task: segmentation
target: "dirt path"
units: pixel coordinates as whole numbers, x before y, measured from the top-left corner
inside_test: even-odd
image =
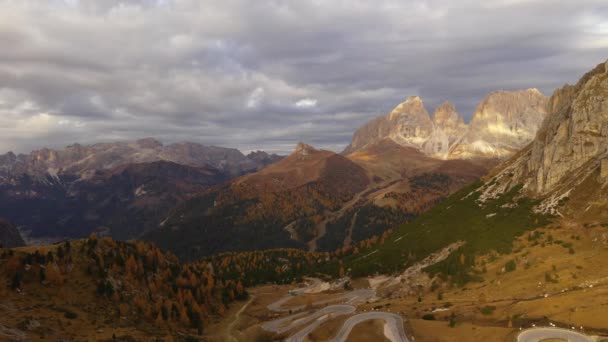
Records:
[[[236,312],[233,319],[227,326],[225,332],[225,336],[228,341],[234,342],[238,342],[239,340],[235,337],[234,336],[234,329],[235,325],[239,322],[240,316],[247,308],[253,301],[256,297],[252,295],[250,299]]]

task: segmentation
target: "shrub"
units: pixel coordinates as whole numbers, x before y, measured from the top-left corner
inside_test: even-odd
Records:
[[[480,309],[480,310],[483,315],[489,315],[493,314],[493,313],[496,309],[496,307],[494,306],[485,306]]]
[[[430,314],[424,314],[422,317],[423,320],[435,320],[435,316],[434,315],[429,313]]]
[[[505,268],[506,272],[512,272],[516,270],[516,262],[513,260],[511,260],[505,264]]]

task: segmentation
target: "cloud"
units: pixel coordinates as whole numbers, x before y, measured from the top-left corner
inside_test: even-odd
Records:
[[[249,95],[246,106],[250,109],[254,109],[258,107],[263,100],[264,98],[264,89],[260,87],[258,87]]]
[[[242,0],[210,1],[186,0],[86,0],[20,1],[0,0],[0,40],[5,48],[0,50],[0,148],[23,152],[43,146],[59,147],[77,141],[82,143],[153,136],[167,142],[183,140],[235,147],[245,150],[259,149],[287,153],[299,140],[338,151],[346,145],[355,129],[371,118],[386,113],[409,95],[420,95],[430,109],[449,98],[468,119],[483,96],[492,90],[537,87],[547,94],[562,84],[576,81],[581,74],[606,58],[608,9],[605,1],[589,0],[556,3],[550,0],[519,0],[479,1],[417,0],[256,1]]]
[[[295,104],[296,107],[305,108],[309,108],[314,107],[316,106],[318,101],[317,99],[305,98],[304,99],[298,100]]]

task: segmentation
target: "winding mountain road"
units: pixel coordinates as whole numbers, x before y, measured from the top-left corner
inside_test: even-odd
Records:
[[[296,327],[315,321],[320,324],[319,320],[325,320],[330,317],[336,317],[353,313],[356,310],[354,306],[348,305],[332,305],[326,307],[311,314],[307,315],[303,313],[299,313],[266,323],[261,327],[265,330],[280,333],[286,332]],[[301,333],[301,331],[292,336],[293,337]],[[290,322],[289,325],[285,323]]]
[[[262,329],[280,334],[302,326],[305,326],[287,338],[286,342],[303,342],[309,334],[315,330],[324,322],[339,316],[354,314],[356,310],[355,305],[364,303],[375,296],[375,291],[370,289],[361,289],[348,292],[335,298],[314,302],[312,306],[318,306],[345,300],[345,304],[330,305],[311,313],[300,312],[262,324]],[[393,342],[409,342],[403,327],[403,319],[395,314],[384,312],[367,312],[355,315],[347,319],[333,341],[346,341],[351,332],[356,325],[369,320],[381,320],[385,321],[384,333],[387,338]],[[267,306],[269,310],[277,312],[298,311],[304,309],[304,305],[288,307],[283,307],[291,298],[319,286],[321,282],[312,278],[312,283],[306,287],[290,291],[290,295],[284,297]]]
[[[354,316],[348,319],[343,325],[341,329],[334,338],[333,341],[338,342],[345,342],[353,329],[358,324],[370,320],[383,320],[385,324],[384,332],[386,337],[393,342],[405,341],[409,341],[403,328],[403,321],[401,317],[395,314],[383,312],[366,312]]]
[[[558,328],[552,328],[544,327],[542,328],[535,328],[526,330],[522,332],[518,335],[517,342],[538,342],[549,339],[561,339],[570,342],[592,342],[596,340],[591,337],[574,331]]]

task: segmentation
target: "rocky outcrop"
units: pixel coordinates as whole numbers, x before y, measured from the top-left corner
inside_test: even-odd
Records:
[[[480,102],[470,123],[466,133],[460,142],[453,147],[449,153],[449,159],[491,158],[502,158],[510,156],[524,147],[533,140],[546,114],[547,98],[538,89],[529,89],[514,91],[499,91],[491,93]]]
[[[430,137],[433,135],[434,127],[433,123],[420,97],[416,96],[411,96],[392,110],[387,116],[377,118],[369,122],[355,132],[351,143],[343,153],[346,154],[356,151],[366,146],[371,145],[389,137],[394,141],[403,146],[411,146],[425,152],[432,153],[433,147],[429,142]]]
[[[432,119],[419,96],[412,96],[392,110],[388,115],[374,119],[356,131],[351,144],[345,150],[346,154],[356,151],[379,142],[384,139],[389,138],[400,145],[416,148],[428,155],[446,154],[449,149],[449,143],[458,140],[454,135],[454,130],[461,122],[464,126],[464,121],[458,114],[453,105],[447,102],[438,107]]]
[[[447,159],[505,158],[522,148],[532,140],[546,113],[546,97],[536,89],[514,91],[500,91],[489,94],[478,106],[471,122],[468,126],[454,106],[447,101],[437,107],[431,119],[421,99],[416,96],[411,97],[391,111],[388,115],[374,119],[356,131],[350,144],[343,153],[348,154],[388,138],[403,146],[414,147],[432,158]]]
[[[450,151],[459,141],[467,130],[467,126],[462,117],[456,110],[455,106],[447,101],[437,107],[433,115],[433,122],[435,130],[433,140],[432,138],[433,146],[432,150],[433,156],[437,156],[443,159],[448,159],[449,153]]]
[[[25,246],[25,243],[20,234],[18,230],[11,224],[7,221],[0,218],[0,248],[9,248]]]
[[[516,158],[508,162],[494,178],[496,184],[507,188],[520,183],[528,193],[538,196],[546,195],[560,188],[565,193],[570,191],[595,171],[600,175],[602,162],[608,157],[608,63],[602,63],[588,73],[574,86],[568,85],[555,91],[548,103],[549,113],[532,144]]]
[[[591,225],[608,222],[608,198],[606,194],[608,190],[608,141],[608,64],[602,63],[586,74],[574,85],[567,85],[555,91],[548,103],[549,114],[543,123],[534,141],[526,148],[494,170],[481,188],[482,193],[479,199],[483,202],[489,199],[500,197],[506,192],[521,187],[520,195],[534,198],[538,203],[534,208],[535,212],[563,217],[570,220]]]

